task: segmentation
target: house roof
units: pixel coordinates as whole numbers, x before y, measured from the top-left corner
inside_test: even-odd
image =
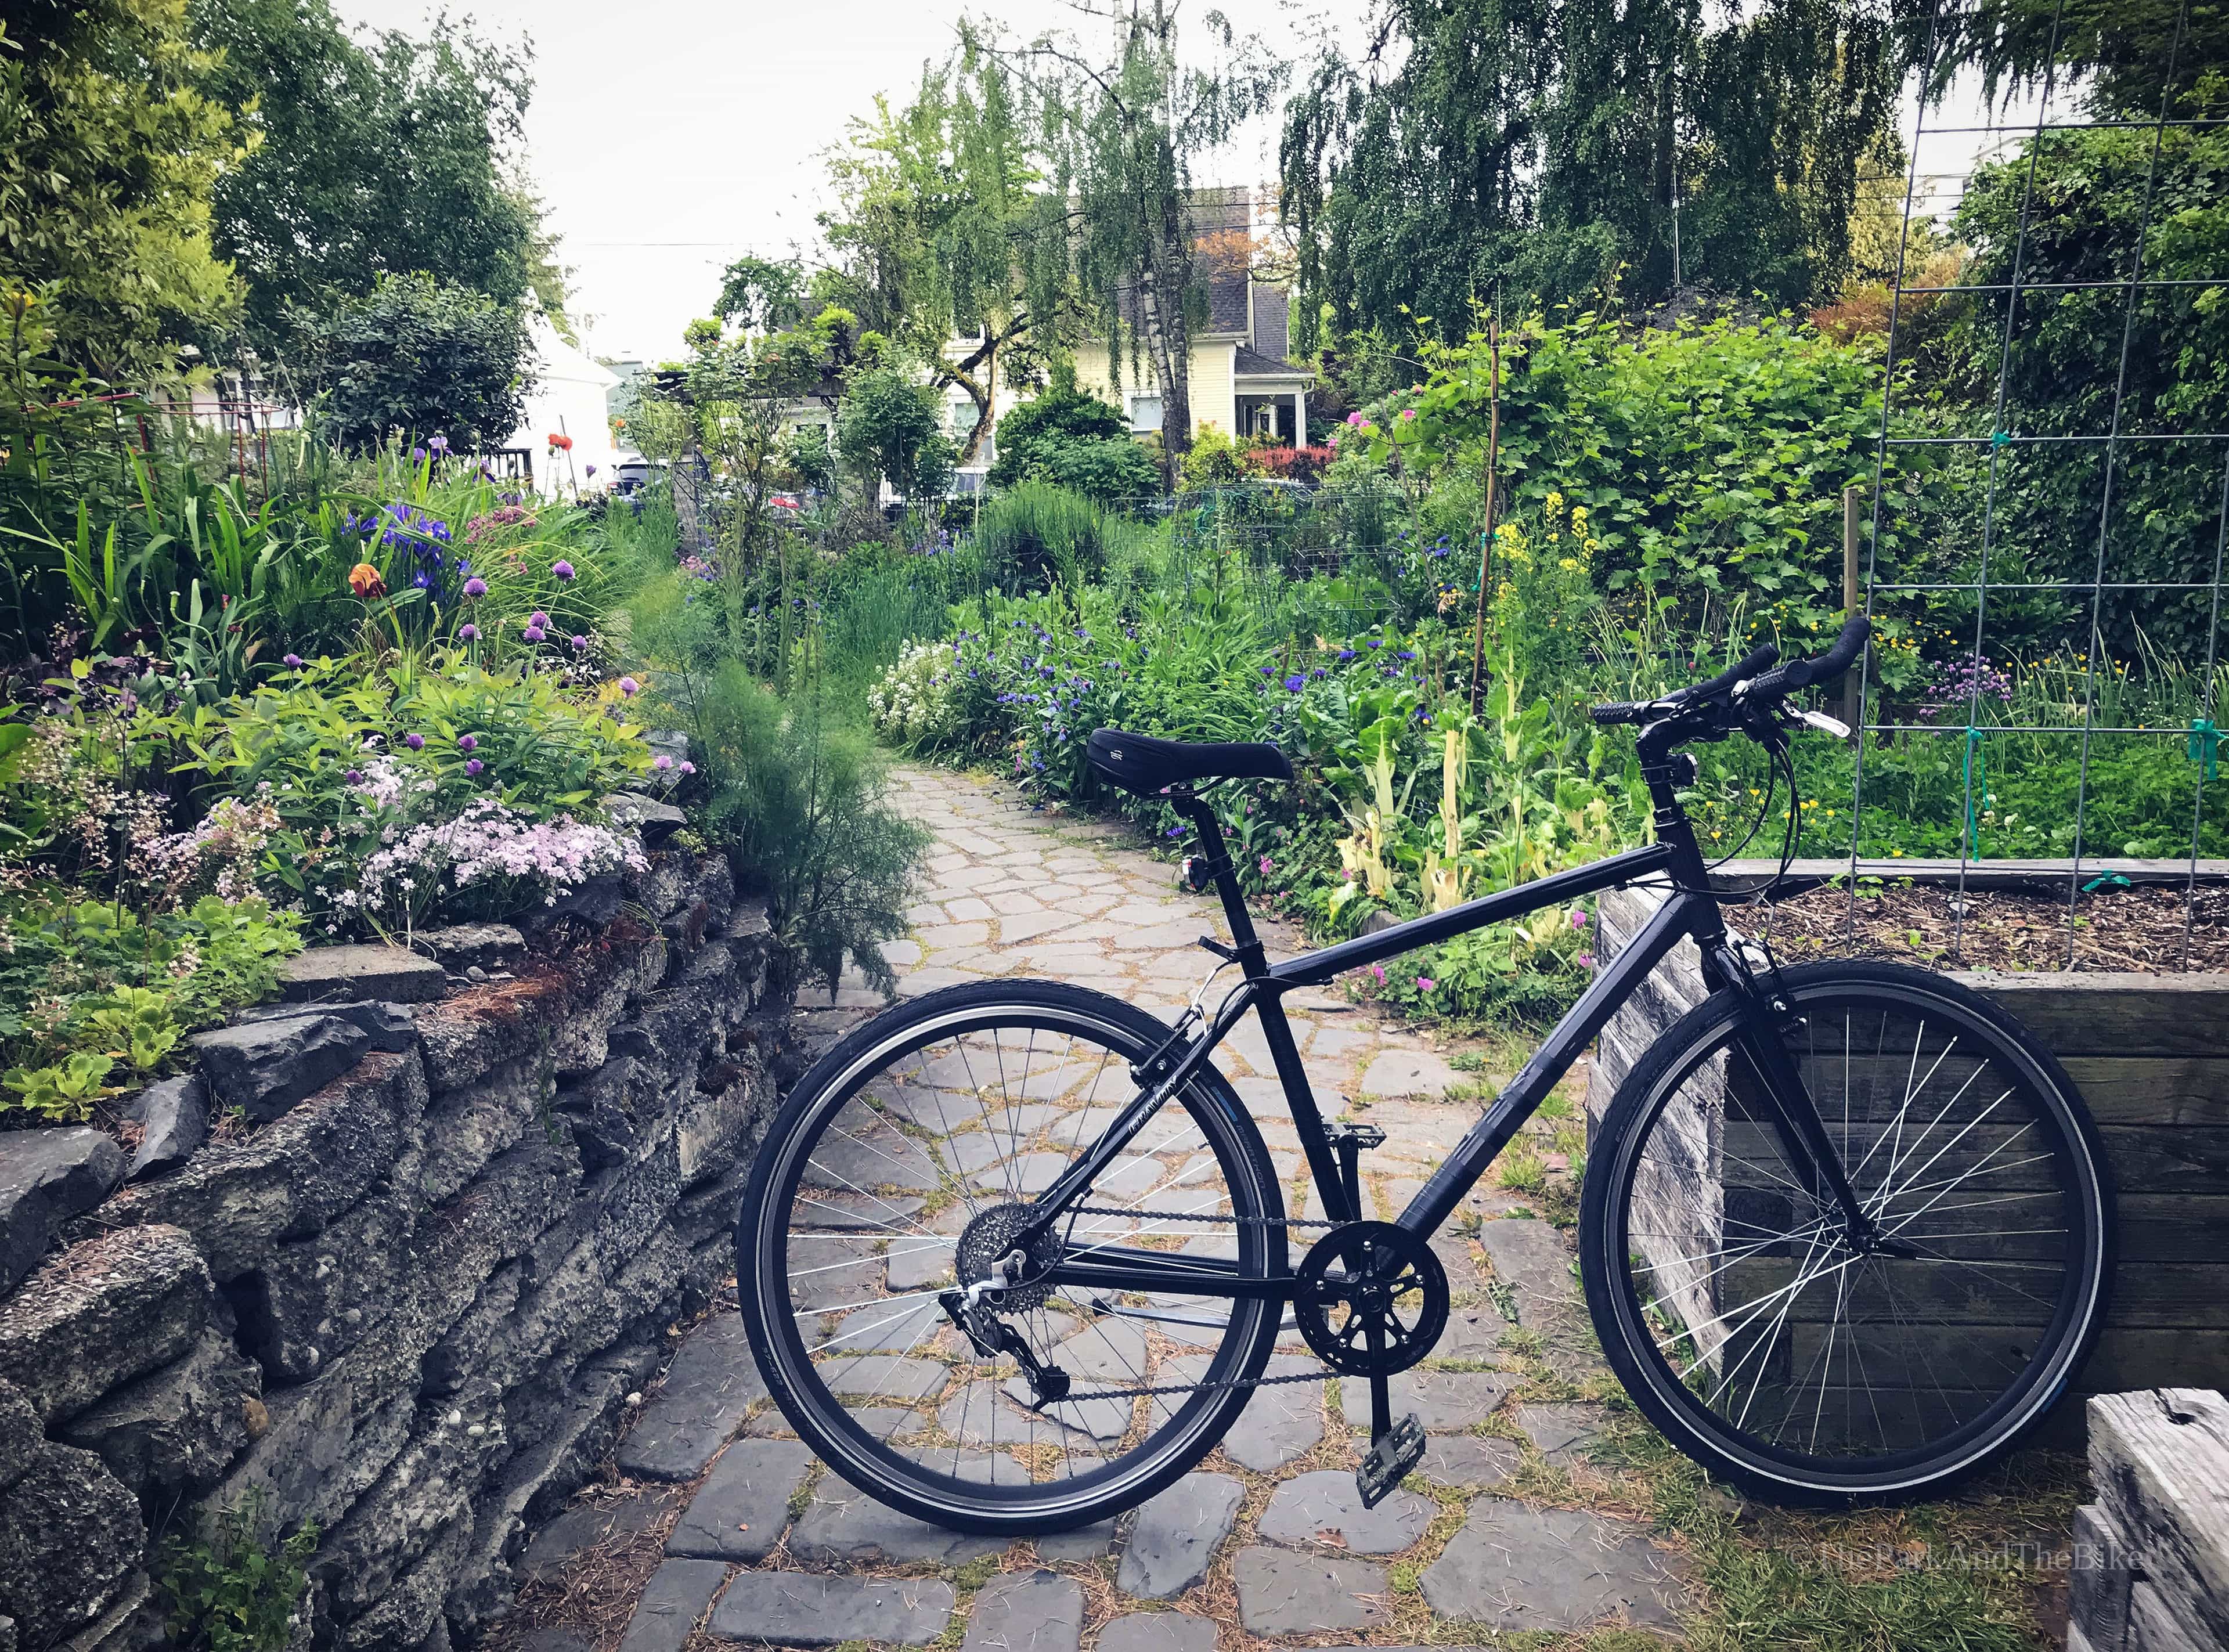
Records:
[[[1307,370],[1288,361],[1266,354],[1242,342],[1236,348],[1233,369],[1234,378],[1273,377],[1292,379],[1306,379],[1310,376]]]

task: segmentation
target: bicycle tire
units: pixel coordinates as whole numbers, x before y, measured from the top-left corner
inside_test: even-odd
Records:
[[[1640,1410],[1680,1449],[1718,1477],[1770,1501],[1828,1507],[1935,1495],[2014,1450],[2067,1391],[2105,1321],[2115,1255],[2113,1186],[2093,1121],[2060,1065],[2021,1025],[1979,994],[1937,974],[1892,964],[1847,961],[1785,969],[1780,982],[1805,1031],[1808,1085],[1833,1129],[1834,1009],[1840,1011],[1840,1128],[1852,1180],[1906,1254],[1859,1254],[1815,1198],[1774,1172],[1764,1111],[1744,1098],[1744,1057],[1731,1053],[1742,1006],[1731,993],[1718,993],[1669,1028],[1632,1067],[1597,1128],[1582,1199],[1581,1263],[1588,1307],[1610,1366]],[[1715,1104],[1718,1149],[1698,1154]],[[1802,1403],[1816,1385],[1808,1443]],[[1870,1057],[1864,1052],[1872,1019],[1882,1030]],[[1834,1294],[1823,1334],[1816,1311]],[[1937,1096],[1969,1074],[1936,1113]],[[1905,1020],[1918,1029],[1903,1051]]]
[[[884,1012],[832,1047],[797,1084],[773,1122],[739,1212],[736,1231],[739,1304],[758,1368],[783,1416],[819,1456],[851,1484],[893,1508],[953,1529],[1002,1535],[1044,1534],[1090,1524],[1132,1507],[1179,1478],[1217,1444],[1251,1395],[1243,1384],[1262,1374],[1278,1334],[1279,1303],[1238,1300],[1197,1390],[1156,1429],[1150,1400],[1141,1443],[1098,1469],[1057,1480],[995,1485],[943,1473],[870,1433],[820,1376],[801,1332],[786,1259],[788,1214],[819,1135],[892,1064],[935,1035],[977,1038],[1001,1028],[1071,1028],[1134,1064],[1165,1041],[1170,1029],[1150,1013],[1101,993],[1050,980],[1008,980],[946,988]],[[1261,1135],[1230,1084],[1205,1066],[1177,1097],[1213,1154],[1232,1212],[1245,1220],[1236,1227],[1243,1266],[1274,1274],[1287,1271],[1282,1192]]]

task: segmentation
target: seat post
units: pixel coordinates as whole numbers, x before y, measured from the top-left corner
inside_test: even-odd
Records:
[[[1206,801],[1187,789],[1172,792],[1171,800],[1191,820],[1198,837],[1205,869],[1216,883],[1241,967],[1250,979],[1267,971],[1266,956],[1243,897],[1220,825]]]

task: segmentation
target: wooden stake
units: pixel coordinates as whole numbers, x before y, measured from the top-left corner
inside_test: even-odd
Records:
[[[1489,441],[1485,482],[1480,582],[1474,622],[1473,662],[1469,700],[1471,716],[1477,716],[1483,682],[1484,614],[1492,578],[1491,573],[1497,485],[1499,420],[1500,359],[1498,316],[1489,318],[1490,376],[1489,380]]]

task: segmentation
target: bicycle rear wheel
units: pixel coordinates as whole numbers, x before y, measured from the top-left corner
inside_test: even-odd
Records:
[[[987,1356],[953,1324],[939,1299],[1003,1259],[1031,1200],[1099,1140],[1137,1090],[1130,1070],[1168,1036],[1166,1025],[1121,1000],[1065,984],[1022,980],[954,987],[887,1012],[840,1043],[801,1081],[778,1115],[755,1167],[736,1231],[739,1298],[755,1353],[775,1400],[797,1432],[846,1480],[883,1502],[941,1525],[986,1533],[1044,1533],[1102,1520],[1165,1487],[1213,1448],[1243,1407],[1276,1337],[1282,1303],[1170,1291],[1025,1288],[1002,1293],[997,1313],[1033,1360],[1058,1367],[1070,1382],[1065,1396],[1046,1401],[1012,1353]],[[1282,1199],[1267,1150],[1237,1097],[1211,1068],[1163,1106],[1077,1201],[1096,1211],[1063,1218],[1046,1255],[1108,1250],[1228,1258],[1249,1278],[1286,1272]],[[1159,1217],[1163,1212],[1226,1219],[1217,1225]]]
[[[2049,1054],[1987,1000],[1937,975],[1890,965],[1850,962],[1789,968],[1782,979],[1798,1019],[1788,1048],[1885,1247],[1860,1251],[1784,1148],[1760,1081],[1738,1040],[1740,1006],[1719,993],[1679,1022],[1635,1064],[1600,1124],[1586,1181],[1580,1255],[1590,1307],[1610,1364],[1641,1409],[1693,1457],[1754,1495],[1795,1503],[1908,1498],[1937,1491],[2008,1450],[2064,1392],[2103,1325],[2112,1252],[2112,1197],[2096,1133],[2077,1092]]]

